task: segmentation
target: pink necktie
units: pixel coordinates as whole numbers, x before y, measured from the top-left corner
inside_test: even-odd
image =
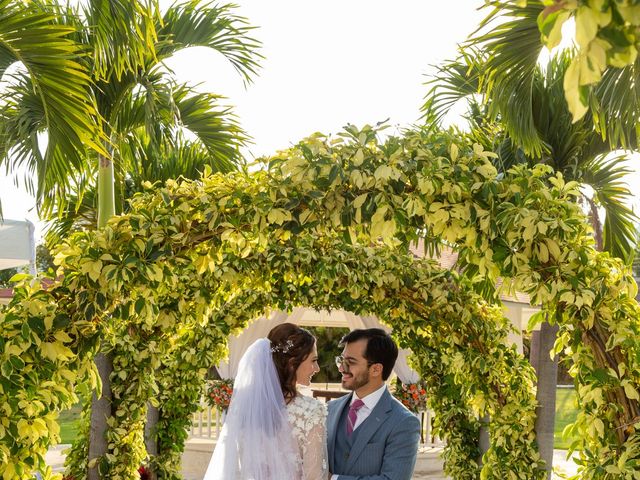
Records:
[[[357,414],[358,410],[364,406],[364,402],[358,398],[350,405],[348,413],[347,424],[347,436],[350,436],[352,433],[357,420]]]

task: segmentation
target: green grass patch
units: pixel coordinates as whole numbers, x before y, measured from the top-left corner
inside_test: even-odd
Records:
[[[82,408],[81,404],[77,404],[69,410],[62,411],[58,419],[58,423],[60,427],[61,443],[64,444],[71,444],[75,440],[79,426],[78,424]]]
[[[554,435],[554,447],[557,449],[568,449],[575,438],[562,439],[562,432],[567,425],[573,423],[577,417],[578,411],[576,403],[576,393],[574,388],[559,388],[556,392],[556,411]]]

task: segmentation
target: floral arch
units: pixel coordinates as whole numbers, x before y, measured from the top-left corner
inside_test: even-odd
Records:
[[[134,199],[131,213],[114,218],[103,231],[76,234],[58,249],[56,259],[64,276],[45,290],[38,281],[18,287],[13,303],[0,313],[0,408],[0,473],[7,479],[28,479],[57,435],[56,415],[76,400],[75,394],[98,384],[92,360],[101,341],[113,345],[112,408],[108,438],[114,449],[100,463],[109,479],[132,479],[145,456],[144,429],[147,402],[160,406],[161,417],[157,433],[158,452],[152,462],[162,478],[175,478],[186,424],[200,394],[199,377],[223,355],[227,336],[268,306],[283,309],[298,305],[372,313],[392,326],[400,344],[414,351],[414,366],[429,385],[430,398],[448,447],[445,456],[447,472],[456,479],[496,478],[544,479],[535,445],[533,373],[526,360],[502,342],[509,330],[499,307],[485,301],[474,291],[502,276],[504,284],[528,293],[561,327],[557,348],[572,354],[582,410],[575,427],[582,433],[585,478],[614,478],[634,474],[640,454],[636,423],[638,419],[638,308],[633,280],[620,262],[594,250],[586,222],[574,201],[576,187],[542,167],[531,170],[516,168],[500,179],[491,163],[492,154],[458,136],[411,133],[379,143],[374,129],[349,130],[335,141],[317,135],[269,160],[268,170],[224,176],[205,175],[200,182],[171,181]],[[456,247],[467,271],[466,279],[406,254],[409,242],[421,236],[439,238]],[[491,415],[491,448],[477,467],[478,413]],[[82,443],[69,456],[80,475],[87,462]]]

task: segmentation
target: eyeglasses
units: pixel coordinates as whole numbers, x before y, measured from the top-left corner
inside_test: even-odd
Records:
[[[340,355],[335,357],[335,363],[338,368],[342,366],[347,366],[345,367],[350,368],[357,365],[358,361],[353,359],[345,358],[344,356]],[[367,361],[367,365],[370,366],[377,362],[373,362]]]

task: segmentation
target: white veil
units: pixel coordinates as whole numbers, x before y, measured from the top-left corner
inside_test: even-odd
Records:
[[[288,420],[286,406],[276,369],[272,359],[271,344],[268,339],[264,338],[256,341],[250,346],[240,361],[228,413],[214,452],[203,480],[294,480],[301,478],[299,455]]]

